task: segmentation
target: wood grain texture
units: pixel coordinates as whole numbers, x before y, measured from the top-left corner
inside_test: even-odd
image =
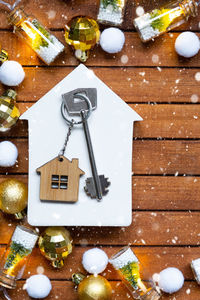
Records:
[[[171,266],[179,268],[183,273],[186,280],[195,280],[190,266],[192,260],[199,258],[199,249],[197,248],[183,247],[185,248],[179,247],[174,248],[170,247],[147,247],[143,248],[131,247],[134,252],[142,263],[141,271],[142,277],[147,281],[149,275],[160,272],[164,268],[171,267]],[[82,264],[82,259],[83,253],[92,248],[85,246],[79,247],[77,246],[73,248],[72,254],[71,254],[65,259],[65,263],[63,268],[58,271],[52,267],[49,261],[43,257],[40,253],[39,248],[34,249],[23,276],[23,279],[27,279],[32,275],[37,274],[39,270],[44,270],[44,274],[48,276],[52,280],[71,280],[72,274],[77,271],[85,273]],[[103,276],[110,280],[120,280],[120,279],[117,273],[110,264],[103,273]],[[114,254],[122,248],[120,247],[112,247],[102,247],[102,248],[110,258]],[[5,248],[3,245],[0,249],[0,255],[4,254]]]
[[[52,283],[53,289],[51,293],[47,299],[52,300],[54,299],[77,300],[77,292],[76,292],[72,283],[67,281],[53,281]],[[197,300],[200,295],[200,289],[198,285],[194,282],[186,282],[182,290],[178,293],[174,295],[164,295],[162,296],[162,300]],[[111,284],[113,291],[112,299],[110,300],[118,300],[131,299],[129,294],[121,282],[111,282]],[[18,288],[14,292],[14,290],[10,291],[9,295],[14,299],[19,300],[30,300],[30,299],[25,290],[23,290],[24,281],[20,281],[18,284]]]
[[[88,13],[90,17],[97,18],[99,0],[89,0],[85,1],[79,0],[73,1],[75,0],[54,0],[50,6],[48,0],[35,0],[30,2],[25,3],[25,11],[29,14],[34,14],[38,19],[42,21],[44,25],[50,28],[58,29],[63,28],[66,23],[73,17],[79,15],[88,15]],[[157,0],[152,2],[150,1],[141,0],[135,1],[127,0],[125,15],[125,19],[122,28],[124,29],[133,30],[133,20],[136,16],[136,8],[141,5],[145,11],[149,11],[166,3],[166,0]],[[199,21],[199,17],[195,18],[191,18],[189,22],[178,28],[178,30],[184,30],[188,29],[195,30],[199,30],[198,21]],[[4,11],[2,10],[0,13],[0,28],[5,29],[9,28]]]
[[[200,65],[200,53],[192,59],[185,59],[178,56],[174,50],[174,43],[179,33],[168,34],[147,44],[143,44],[140,40],[136,32],[126,32],[125,35],[126,41],[123,50],[119,53],[114,55],[107,54],[98,46],[95,47],[86,63],[86,66],[96,66],[100,67],[104,66],[121,67],[147,67],[199,67]],[[1,38],[4,42],[2,47],[8,51],[10,59],[17,59],[22,65],[31,66],[39,65],[44,66],[44,65],[30,48],[15,36],[12,32],[6,31],[1,31]],[[67,45],[65,51],[53,64],[55,66],[78,66],[78,61],[74,58],[73,51]],[[56,37],[60,39],[61,42],[65,43],[64,38],[64,32],[56,31],[54,33]],[[122,55],[126,55],[128,59],[123,60]],[[122,61],[128,61],[125,63]]]
[[[126,102],[131,103],[175,103],[189,103],[194,104],[195,102],[199,103],[199,81],[195,80],[195,75],[199,72],[198,68],[190,69],[158,68],[147,68],[143,67],[135,68],[131,67],[121,69],[115,68],[113,73],[113,68],[104,67],[100,68],[90,67],[92,71],[116,93]],[[32,103],[26,103],[29,102],[34,102],[38,100],[74,69],[71,67],[47,67],[49,68],[43,67],[36,68],[30,67],[25,67],[26,78],[19,88],[16,88],[18,95],[18,100],[20,107],[22,113],[29,108]],[[6,87],[0,86],[0,93],[1,95]],[[147,110],[145,112],[151,111],[151,106],[147,106]],[[184,106],[181,108],[187,110],[187,107]],[[193,95],[197,95],[196,99]]]
[[[126,244],[142,246],[147,245],[155,246],[156,245],[175,246],[186,245],[199,246],[200,244],[199,238],[200,226],[199,222],[200,212],[158,212],[149,212],[143,211],[141,212],[133,212],[133,221],[130,227],[125,228],[105,228],[95,227],[69,228],[72,234],[75,244],[82,244],[86,243],[89,245],[126,245]],[[0,235],[0,239],[2,244],[8,243],[10,237],[17,223],[10,217],[1,215],[0,224],[1,228]]]
[[[79,159],[72,159],[72,162],[63,156],[60,156],[60,158],[57,157],[53,159],[37,169],[37,173],[40,174],[40,201],[70,202],[74,203],[78,201],[79,183],[79,177],[85,174],[79,167]]]
[[[200,202],[199,195],[200,185],[200,181],[199,177],[187,176],[176,177],[158,176],[134,176],[132,180],[133,184],[132,193],[132,200],[133,210],[149,210],[153,211],[162,210],[184,211],[185,210],[189,211],[200,210]],[[24,183],[28,183],[28,175],[0,175],[0,183],[7,178],[16,178]]]
[[[150,175],[152,174],[169,175],[167,174],[176,176],[180,174],[191,175],[199,175],[200,171],[199,167],[200,161],[199,153],[200,149],[200,141],[186,140],[135,140],[133,143],[133,170],[134,174],[143,174]],[[28,156],[27,139],[8,139],[14,142],[18,148],[19,152],[19,163],[11,168],[4,168],[0,167],[0,173],[12,172],[17,173],[28,173]]]
[[[45,258],[40,255],[39,248],[35,248],[24,274],[23,280],[38,272],[38,267],[43,267],[45,274],[49,276],[52,281],[53,289],[48,299],[77,300],[77,295],[70,280],[72,272],[83,271],[81,262],[84,251],[101,245],[109,257],[124,245],[130,244],[143,264],[143,276],[147,279],[154,273],[159,271],[168,266],[178,267],[183,273],[186,279],[184,287],[179,293],[171,296],[164,295],[161,300],[198,300],[200,296],[200,287],[195,283],[190,267],[191,260],[200,257],[199,244],[200,224],[199,226],[200,210],[199,188],[200,190],[199,147],[200,134],[199,115],[199,81],[200,53],[195,57],[189,60],[178,57],[174,50],[174,42],[180,31],[189,30],[195,30],[200,37],[199,28],[200,17],[193,18],[186,24],[178,28],[173,32],[145,45],[141,42],[133,27],[133,19],[136,15],[136,8],[141,5],[146,11],[162,4],[167,0],[152,1],[140,0],[135,1],[127,0],[126,17],[122,27],[125,31],[126,44],[122,52],[116,55],[108,55],[98,46],[90,53],[90,57],[86,65],[117,94],[143,117],[144,121],[135,124],[133,147],[133,224],[127,228],[68,228],[73,236],[75,245],[73,252],[66,260],[64,268],[59,271],[53,269]],[[67,46],[64,54],[50,67],[46,67],[26,45],[19,40],[12,32],[6,21],[5,13],[0,9],[0,43],[9,52],[10,58],[17,60],[25,66],[26,80],[17,88],[19,109],[23,113],[61,80],[71,72],[78,63],[73,55],[73,51]],[[98,9],[98,0],[55,0],[50,2],[46,0],[34,0],[25,2],[25,10],[37,16],[64,43],[63,28],[70,18],[76,15],[84,15],[89,13],[91,17],[96,17]],[[9,139],[17,145],[19,152],[19,159],[17,165],[11,169],[0,168],[0,183],[7,178],[15,177],[27,183],[28,161],[28,125],[26,121],[20,121],[10,132],[0,135],[0,140]],[[0,256],[9,240],[15,227],[19,223],[10,216],[0,213]],[[123,300],[131,298],[115,273],[109,265],[104,274],[111,282],[113,289],[113,295],[112,300]],[[25,281],[19,281],[18,289],[10,293],[13,300],[30,299],[22,288]],[[5,86],[0,86],[0,95],[5,90]],[[123,57],[127,62],[123,64]]]
[[[163,105],[133,104],[129,104],[132,109],[142,116],[144,122],[135,122],[134,129],[134,138],[155,138],[162,139],[166,138],[173,139],[187,139],[185,138],[200,139],[200,128],[199,107],[197,104],[191,105],[171,105],[167,104]],[[23,121],[19,120],[15,126],[11,130],[1,134],[0,138],[13,137],[28,137],[28,126],[27,121]],[[33,105],[33,103],[27,103],[19,103],[18,105],[21,112],[22,113]]]

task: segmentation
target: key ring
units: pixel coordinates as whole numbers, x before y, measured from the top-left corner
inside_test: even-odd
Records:
[[[68,124],[68,125],[72,126],[82,124],[84,121],[83,120],[75,122],[72,118],[70,121],[66,115],[66,112],[67,110],[64,102],[62,102],[61,108],[61,112],[63,117]],[[85,116],[85,119],[88,119],[91,113],[92,108],[91,103],[89,99],[86,95],[80,94],[76,94],[75,93],[74,98],[77,98],[83,100],[87,103],[88,107],[88,110]]]

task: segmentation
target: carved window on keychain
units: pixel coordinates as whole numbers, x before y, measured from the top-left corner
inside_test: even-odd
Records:
[[[64,175],[52,175],[51,188],[54,189],[67,189],[68,187],[68,176]]]

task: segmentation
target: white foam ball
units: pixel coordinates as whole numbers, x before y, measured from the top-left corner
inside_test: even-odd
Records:
[[[125,41],[125,36],[123,32],[120,29],[112,27],[104,30],[101,34],[100,40],[100,44],[102,48],[105,52],[112,53],[117,53],[121,51],[124,45]]]
[[[48,296],[52,288],[51,282],[50,282],[49,278],[45,275],[40,274],[38,275],[34,275],[27,279],[26,281],[25,288],[29,296],[36,299],[42,299]]]
[[[184,282],[184,277],[182,273],[179,269],[171,267],[169,268],[167,268],[160,272],[160,274],[158,284],[160,288],[163,292],[171,294],[176,292],[180,290],[183,286]]]
[[[22,67],[18,62],[14,61],[8,61],[5,61],[0,68],[0,80],[4,85],[11,86],[17,86],[24,80],[25,74],[25,73]]]
[[[82,262],[84,269],[88,272],[92,274],[97,274],[101,273],[106,269],[108,262],[108,257],[106,253],[102,250],[98,248],[94,248],[87,251],[83,254]]]
[[[181,56],[186,57],[184,58],[189,58],[194,56],[199,52],[200,48],[200,42],[198,37],[195,33],[186,31],[186,32],[181,33],[177,38],[175,42],[175,49],[177,53]]]
[[[18,150],[16,146],[11,142],[8,141],[4,141],[0,143],[0,166],[3,167],[9,167],[14,166],[15,163],[17,159],[18,155]]]

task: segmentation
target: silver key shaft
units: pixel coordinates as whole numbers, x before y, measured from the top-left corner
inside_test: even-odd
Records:
[[[81,119],[82,117],[84,131],[87,145],[89,156],[91,168],[94,181],[95,188],[96,192],[96,197],[99,201],[102,199],[102,195],[101,184],[98,174],[95,159],[92,144],[90,134],[88,125],[87,120],[85,117],[86,114],[84,110],[82,110],[81,113]]]

